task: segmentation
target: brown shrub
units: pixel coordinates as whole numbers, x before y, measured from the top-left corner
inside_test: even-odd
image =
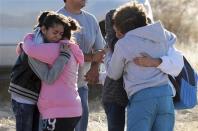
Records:
[[[151,3],[153,11],[154,19],[156,20],[160,20],[164,25],[167,29],[173,32],[177,35],[178,39],[179,42],[182,43],[192,42],[197,43],[198,41],[198,10],[197,5],[198,7],[198,2],[195,1],[197,0],[152,0]]]

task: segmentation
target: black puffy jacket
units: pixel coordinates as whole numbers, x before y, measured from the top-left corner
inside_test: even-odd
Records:
[[[9,92],[14,93],[21,96],[22,97],[24,97],[28,99],[36,102],[38,98],[40,91],[41,85],[41,81],[32,70],[29,65],[28,62],[28,56],[23,52],[22,52],[17,59],[17,60],[15,64],[12,69],[11,73],[10,78]]]

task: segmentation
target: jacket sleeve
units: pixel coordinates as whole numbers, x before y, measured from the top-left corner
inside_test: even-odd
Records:
[[[156,68],[158,68],[163,72],[170,75],[175,76],[177,76],[181,71],[184,65],[183,59],[183,55],[177,50],[176,49],[174,46],[174,43],[175,45],[177,39],[175,34],[167,30],[165,30],[166,41],[168,45],[169,48],[168,49],[167,55],[161,57],[162,61],[162,63]]]
[[[33,58],[29,57],[28,58],[29,61],[28,61],[31,68],[38,77],[43,81],[48,84],[53,84],[55,80],[59,77],[64,68],[64,66],[67,62],[70,57],[70,54],[66,52],[61,52],[59,57],[57,58],[55,62],[52,66],[53,67],[49,67],[48,64],[46,64],[40,61]]]
[[[27,55],[31,57],[39,60],[45,63],[52,64],[59,55],[60,49],[60,44],[54,43],[37,44],[33,42],[33,34],[29,34],[24,38],[24,42],[22,47],[24,51]]]
[[[183,59],[183,55],[180,53],[182,52],[180,52],[173,47],[170,47],[166,56],[162,56],[161,59],[162,59],[162,63],[156,68],[158,68],[163,72],[170,75],[174,76],[178,76],[178,75],[181,71],[184,65]]]
[[[108,75],[111,79],[115,80],[118,80],[123,74],[125,62],[125,60],[119,47],[118,48],[118,44],[116,44],[115,47],[115,49],[113,53],[110,51],[106,54],[105,59],[105,65],[107,73],[107,77]]]

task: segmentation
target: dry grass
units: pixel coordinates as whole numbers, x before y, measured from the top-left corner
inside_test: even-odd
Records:
[[[89,121],[88,130],[89,131],[107,131],[107,127],[106,118],[105,114],[100,101],[101,100],[97,99],[93,101],[90,101],[89,105],[90,109]]]
[[[198,56],[198,43],[194,43],[190,44],[178,44],[177,43],[176,48],[182,52],[183,55],[184,53],[184,55],[195,69],[198,70],[198,58],[197,60]]]
[[[197,131],[198,129],[198,105],[196,108],[189,110],[184,110],[176,112],[176,116],[175,131]],[[90,113],[89,120],[88,131],[107,131],[107,127],[105,115],[104,111],[98,99],[95,101],[91,101],[90,106]],[[4,112],[0,111],[0,113],[1,115],[7,113],[5,114],[10,114],[3,117],[0,117],[0,131],[15,131],[15,123],[14,118],[13,118],[11,113],[7,111]],[[0,109],[1,111],[1,107]]]
[[[176,114],[175,131],[198,131],[198,106],[193,109],[187,110],[177,111]],[[89,122],[89,126],[88,131],[107,131],[107,126],[104,111],[102,109],[98,112],[93,111],[90,113]],[[98,101],[95,102],[97,103],[91,103],[93,104],[92,106],[100,107],[102,105],[98,104]]]
[[[197,6],[198,4],[196,0],[150,0],[152,5],[153,12],[155,19],[156,20],[160,20],[164,24],[167,29],[172,31],[173,32],[178,36],[180,44],[182,42],[187,43],[192,41],[197,42],[198,40],[198,14],[198,10]]]

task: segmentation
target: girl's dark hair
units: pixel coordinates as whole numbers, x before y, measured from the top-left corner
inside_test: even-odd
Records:
[[[63,34],[63,38],[66,38],[70,40],[72,35],[72,32],[76,32],[80,30],[80,26],[78,22],[74,19],[70,17],[67,17],[65,16],[66,21],[65,26],[64,33]]]
[[[46,29],[49,29],[47,28],[52,27],[57,24],[60,24],[64,26],[66,23],[65,16],[57,13],[53,11],[44,11],[38,18],[38,22],[37,27],[45,26]]]
[[[70,40],[72,35],[72,32],[75,32],[80,30],[80,27],[77,21],[76,20],[69,17],[67,17],[61,14],[55,13],[57,12],[49,11],[44,11],[38,18],[38,23],[36,27],[46,26],[45,27],[47,30],[49,27],[53,27],[56,24],[60,24],[64,26],[64,32],[62,36],[64,38],[66,38]]]
[[[116,10],[113,17],[115,27],[122,33],[124,34],[131,30],[135,29],[139,27],[146,26],[148,24],[147,17],[146,15],[144,6],[135,2],[129,2],[121,6],[117,9]]]
[[[113,9],[109,11],[106,15],[105,26],[106,26],[105,30],[106,28],[106,40],[108,44],[108,46],[112,52],[114,52],[114,48],[117,41],[118,41],[118,37],[117,39],[116,34],[113,28],[114,23],[113,18],[113,14],[114,16],[115,9]]]
[[[50,12],[51,11],[45,11],[41,13],[40,16],[39,15],[37,19],[38,23],[35,27],[41,27],[42,26],[45,19]]]

